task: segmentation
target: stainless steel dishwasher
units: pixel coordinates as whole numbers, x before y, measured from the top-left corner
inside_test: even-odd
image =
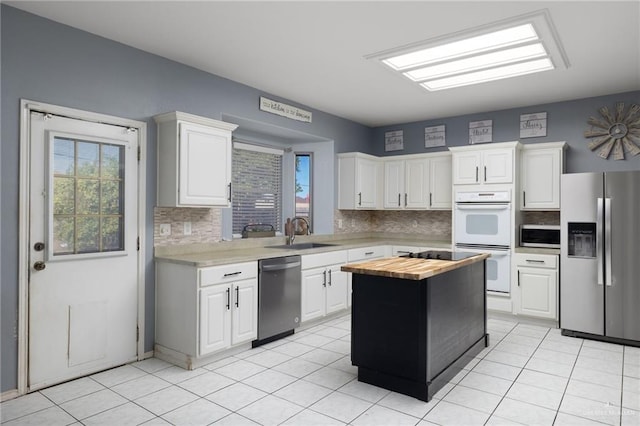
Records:
[[[300,325],[301,305],[301,259],[299,255],[295,255],[259,260],[258,265],[258,296],[259,300],[258,307],[258,337],[251,345],[255,347],[291,334]]]

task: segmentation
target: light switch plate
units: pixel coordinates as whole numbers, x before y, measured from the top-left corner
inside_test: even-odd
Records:
[[[190,222],[183,222],[183,235],[187,236],[192,234],[192,223]]]

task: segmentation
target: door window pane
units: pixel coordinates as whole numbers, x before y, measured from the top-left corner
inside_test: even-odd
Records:
[[[52,193],[52,244],[54,256],[85,253],[93,253],[124,250],[124,147],[117,145],[55,137],[53,142]]]

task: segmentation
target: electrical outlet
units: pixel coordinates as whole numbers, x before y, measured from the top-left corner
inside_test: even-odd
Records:
[[[413,220],[413,221],[412,225],[414,229],[415,228],[419,225],[418,224],[417,220]]]
[[[159,229],[160,236],[167,236],[171,235],[171,224],[160,224]]]
[[[187,236],[192,234],[192,223],[190,222],[183,222],[183,235]]]
[[[338,221],[338,229],[342,229],[343,227],[343,221],[344,220],[340,219]]]

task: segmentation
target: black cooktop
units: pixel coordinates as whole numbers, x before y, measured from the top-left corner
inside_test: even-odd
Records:
[[[418,252],[414,252],[402,255],[400,257],[420,258],[425,259],[433,259],[442,260],[457,261],[472,257],[477,255],[477,253],[456,251],[454,252],[450,251],[438,250],[427,250],[429,251]]]

